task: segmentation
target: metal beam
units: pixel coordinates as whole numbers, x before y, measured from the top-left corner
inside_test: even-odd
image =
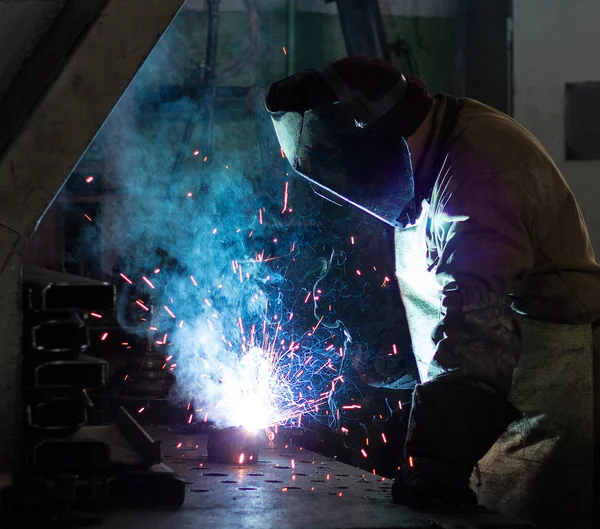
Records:
[[[21,417],[20,397],[21,359],[21,259],[24,248],[42,216],[83,153],[182,4],[185,0],[109,0],[99,14],[81,33],[65,58],[62,66],[30,112],[22,127],[0,157],[0,319],[2,326],[0,337],[0,387],[2,391],[0,402],[0,472],[17,467]]]
[[[340,21],[348,55],[363,55],[381,58],[390,63],[390,54],[378,2],[367,0],[336,0]],[[325,0],[330,3],[333,0]]]
[[[32,54],[27,60],[10,86],[0,102],[0,153],[4,150],[11,139],[19,130],[36,101],[59,70],[70,50],[86,27],[96,17],[107,0],[88,0],[81,2],[71,0],[65,6],[47,33],[41,40]]]

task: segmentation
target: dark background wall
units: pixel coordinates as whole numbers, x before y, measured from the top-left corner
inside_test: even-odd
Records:
[[[512,107],[512,66],[511,62],[512,0],[496,0],[492,2],[484,2],[476,0],[467,0],[465,12],[465,26],[466,30],[465,49],[465,95],[481,101],[511,115]]]

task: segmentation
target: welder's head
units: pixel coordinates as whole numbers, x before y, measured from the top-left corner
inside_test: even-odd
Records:
[[[402,73],[383,61],[366,57],[347,57],[325,66],[319,70],[306,70],[272,84],[266,99],[266,108],[270,112],[281,147],[293,168],[310,182],[316,192],[330,199],[349,202],[393,226],[404,226],[414,220],[414,186],[410,156],[406,139],[413,134],[424,120],[431,107],[432,99],[422,83],[416,79],[406,79]]]

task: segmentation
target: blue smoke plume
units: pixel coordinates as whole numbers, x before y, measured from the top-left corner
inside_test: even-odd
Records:
[[[396,303],[372,296],[391,281],[377,261],[361,267],[365,257],[379,259],[379,251],[372,241],[380,237],[358,212],[355,233],[363,242],[360,269],[349,261],[355,242],[325,232],[317,217],[324,206],[300,180],[295,180],[286,161],[282,159],[270,121],[262,106],[264,90],[249,91],[245,100],[228,106],[217,102],[215,113],[214,151],[207,146],[204,131],[207,115],[201,95],[186,93],[181,87],[194,86],[197,66],[183,19],[176,18],[98,134],[110,162],[102,183],[106,200],[95,221],[102,230],[88,231],[81,247],[102,244],[103,253],[115,256],[102,263],[104,276],[113,273],[119,280],[119,322],[127,331],[150,339],[155,353],[164,356],[164,369],[172,371],[177,379],[170,398],[188,407],[190,421],[210,420],[221,426],[244,425],[252,429],[281,425],[302,425],[307,415],[330,425],[340,425],[357,406],[352,399],[359,395],[355,372],[348,361],[350,347],[363,346],[365,364],[370,364],[368,343],[374,343],[385,319],[395,322]],[[350,331],[338,314],[355,313]],[[401,355],[392,355],[385,354],[385,361],[397,365]]]
[[[345,259],[327,249],[320,254],[310,243],[319,236],[309,217],[294,208],[289,176],[274,142],[266,160],[260,141],[260,129],[271,125],[260,107],[257,120],[249,126],[255,133],[254,141],[240,141],[238,128],[248,128],[248,123],[225,122],[216,130],[216,153],[205,153],[201,140],[193,135],[187,144],[181,140],[187,117],[196,123],[195,130],[200,131],[205,111],[200,101],[190,97],[163,98],[158,86],[165,78],[176,84],[185,82],[181,57],[186,55],[186,43],[175,23],[153,52],[101,131],[114,168],[104,180],[112,194],[102,214],[104,250],[112,250],[119,258],[118,270],[122,288],[119,306],[120,324],[131,332],[151,338],[156,351],[165,355],[165,368],[174,372],[177,381],[171,398],[190,407],[190,420],[210,420],[221,426],[243,425],[254,430],[279,424],[301,424],[306,413],[332,423],[339,417],[340,395],[344,394],[347,344],[352,340],[349,332],[338,319],[331,302],[340,285],[326,283],[330,269]],[[183,148],[184,159],[180,168],[175,163]],[[260,91],[254,105],[263,104]],[[229,133],[232,140],[222,142]]]

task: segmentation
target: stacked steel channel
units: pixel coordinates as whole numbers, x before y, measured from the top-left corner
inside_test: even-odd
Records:
[[[90,313],[114,311],[116,294],[114,285],[107,283],[35,267],[25,267],[23,271],[24,305],[23,337],[24,363],[24,396],[26,428],[24,455],[25,466],[28,474],[41,482],[58,479],[65,481],[72,495],[78,481],[88,484],[105,473],[109,464],[109,444],[100,440],[95,441],[78,434],[88,421],[89,410],[92,404],[86,390],[105,386],[108,376],[108,363],[85,353],[90,346],[90,336],[87,321]]]
[[[175,380],[174,372],[169,370],[168,351],[169,342],[163,343],[165,335],[170,336],[173,329],[169,328],[153,335],[148,329],[149,321],[153,319],[153,298],[142,296],[134,287],[118,291],[120,313],[116,314],[103,314],[101,318],[90,318],[89,327],[92,346],[92,354],[106,359],[110,364],[110,379],[106,387],[89,392],[94,402],[97,412],[109,417],[115,417],[120,406],[124,407],[142,423],[163,424],[173,424],[178,420],[187,420],[186,410],[171,406],[169,399],[169,391]],[[144,311],[134,302],[141,298],[150,311]],[[120,322],[124,323],[125,328],[121,327]]]

